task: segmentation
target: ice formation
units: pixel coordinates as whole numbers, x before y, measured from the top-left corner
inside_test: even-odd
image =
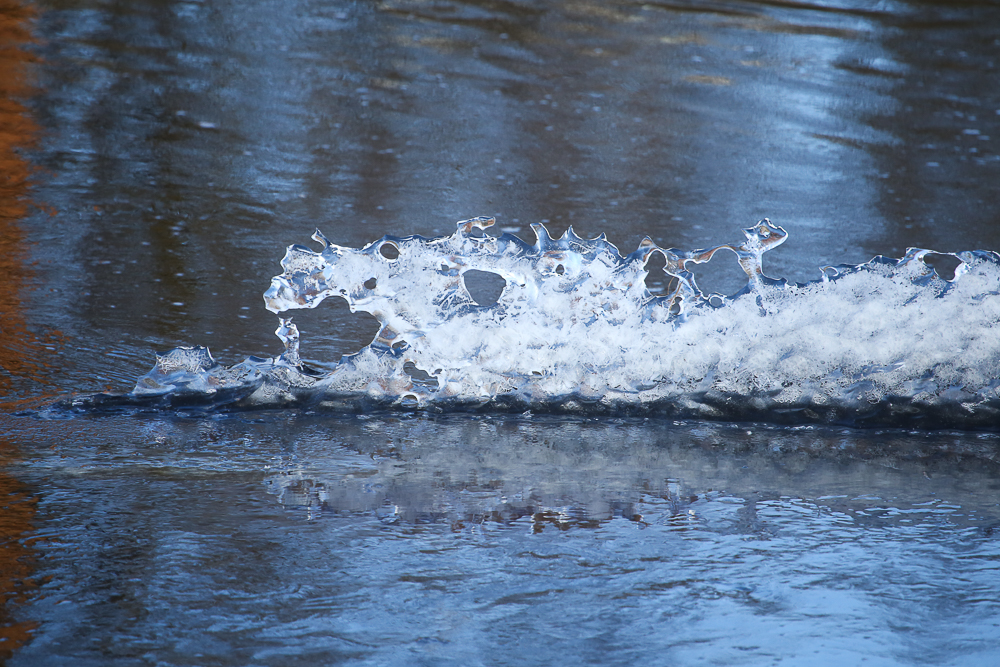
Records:
[[[537,239],[532,245],[510,234],[487,235],[491,217],[461,221],[454,235],[436,238],[386,236],[360,249],[338,246],[316,231],[317,250],[292,244],[263,298],[268,309],[277,313],[318,306],[328,296],[344,297],[353,311],[369,311],[382,326],[373,342],[326,373],[314,373],[300,361],[298,330],[284,317],[277,331],[286,351],[276,359],[251,358],[231,368],[218,365],[205,348],[178,348],[157,359],[156,365],[118,404],[252,406],[306,405],[336,409],[362,409],[374,406],[451,410],[546,410],[600,414],[640,414],[679,417],[868,424],[992,427],[1000,424],[1000,297],[1000,255],[983,250],[950,254],[910,248],[900,260],[878,257],[862,265],[826,267],[814,283],[792,284],[764,276],[762,256],[785,240],[787,232],[765,219],[745,231],[743,242],[690,251],[661,248],[648,238],[625,257],[603,236],[584,240],[571,231],[552,239],[543,225],[532,225]],[[735,295],[703,294],[695,281],[696,267],[720,251],[733,253],[748,277],[746,286]],[[476,303],[464,280],[471,270],[502,276],[506,286],[495,302]],[[651,295],[645,284],[647,259],[660,252],[673,288],[663,296]],[[958,267],[944,278],[927,261],[947,254]]]

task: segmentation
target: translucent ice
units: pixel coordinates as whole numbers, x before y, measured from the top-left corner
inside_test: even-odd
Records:
[[[199,395],[236,406],[303,404],[353,408],[375,405],[452,409],[524,409],[785,421],[992,427],[998,423],[1000,362],[1000,255],[982,250],[949,254],[911,248],[900,260],[879,257],[859,266],[826,267],[815,282],[793,285],[764,275],[763,255],[786,240],[785,230],[765,220],[744,231],[743,242],[690,251],[660,248],[647,237],[634,252],[623,256],[604,236],[583,240],[571,230],[554,239],[538,224],[533,245],[509,234],[489,236],[490,217],[461,221],[454,235],[437,238],[386,236],[360,249],[337,246],[317,231],[313,237],[320,247],[290,246],[263,300],[272,312],[316,307],[329,296],[343,297],[353,311],[369,311],[381,324],[374,341],[324,374],[312,373],[300,362],[298,330],[285,318],[277,331],[287,350],[277,359],[251,359],[231,368],[221,367],[203,348],[179,348],[164,356],[122,401],[192,399]],[[746,274],[747,285],[735,295],[703,295],[696,282],[697,267],[719,252],[732,252]],[[671,290],[656,297],[646,289],[647,260],[661,252]],[[497,280],[493,295],[473,283],[490,275]]]

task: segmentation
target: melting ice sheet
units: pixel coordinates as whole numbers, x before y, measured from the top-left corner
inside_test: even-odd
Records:
[[[274,313],[317,306],[329,296],[346,299],[352,311],[369,311],[382,325],[373,343],[343,359],[331,372],[315,373],[299,359],[299,334],[290,319],[281,319],[277,332],[286,349],[277,359],[250,358],[230,368],[218,364],[204,347],[181,347],[157,358],[156,366],[125,396],[98,395],[73,400],[75,407],[151,406],[254,407],[297,405],[343,409],[398,407],[443,410],[526,410],[768,421],[988,428],[1000,427],[1000,256],[993,252],[972,251],[949,254],[911,248],[900,260],[878,257],[858,266],[825,267],[816,282],[792,284],[764,276],[761,257],[786,239],[786,232],[766,219],[745,231],[743,242],[694,251],[661,248],[647,238],[625,257],[603,236],[583,240],[571,230],[554,240],[543,226],[534,224],[534,245],[509,234],[488,236],[490,217],[461,221],[454,235],[437,238],[386,236],[360,249],[337,246],[317,231],[318,250],[291,245],[263,298]],[[704,295],[696,284],[697,267],[718,252],[732,253],[747,275],[747,285],[735,295]],[[647,262],[654,253],[662,253],[670,288],[664,296],[651,295],[645,284]],[[474,299],[465,281],[483,271],[506,283],[498,297]],[[949,260],[956,269],[937,273],[930,260]]]

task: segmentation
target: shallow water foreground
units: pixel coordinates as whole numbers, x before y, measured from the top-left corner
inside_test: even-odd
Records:
[[[35,638],[17,653],[11,665],[320,665],[782,664],[985,665],[1000,660],[1000,490],[1000,438],[993,434],[872,432],[699,423],[397,414],[363,417],[267,412],[203,419],[162,416],[100,417],[55,421],[2,417],[8,471],[30,487],[46,489],[27,523],[40,526],[20,547],[37,570],[29,602],[12,610],[19,619],[35,624]]]

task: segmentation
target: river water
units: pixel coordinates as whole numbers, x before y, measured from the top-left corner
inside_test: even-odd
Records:
[[[731,242],[763,216],[788,231],[788,241],[764,259],[768,276],[815,281],[824,265],[857,264],[917,247],[939,251],[1000,250],[1000,141],[999,7],[993,2],[305,2],[0,2],[0,299],[0,593],[0,660],[12,665],[651,664],[985,665],[1000,662],[1000,438],[989,421],[968,430],[671,419],[661,416],[383,410],[361,413],[312,409],[69,411],[48,406],[97,392],[128,392],[162,352],[180,345],[206,345],[224,365],[281,353],[275,318],[260,301],[288,244],[306,242],[317,226],[334,243],[358,248],[385,235],[449,236],[459,219],[495,215],[498,228],[531,240],[530,223],[607,239],[628,253],[647,235],[660,247],[698,248]],[[314,310],[296,311],[304,359],[323,369],[370,343],[380,327],[373,317],[330,298]],[[704,291],[730,294],[747,282],[736,261],[720,256],[697,274]],[[996,336],[932,312],[942,347]]]

